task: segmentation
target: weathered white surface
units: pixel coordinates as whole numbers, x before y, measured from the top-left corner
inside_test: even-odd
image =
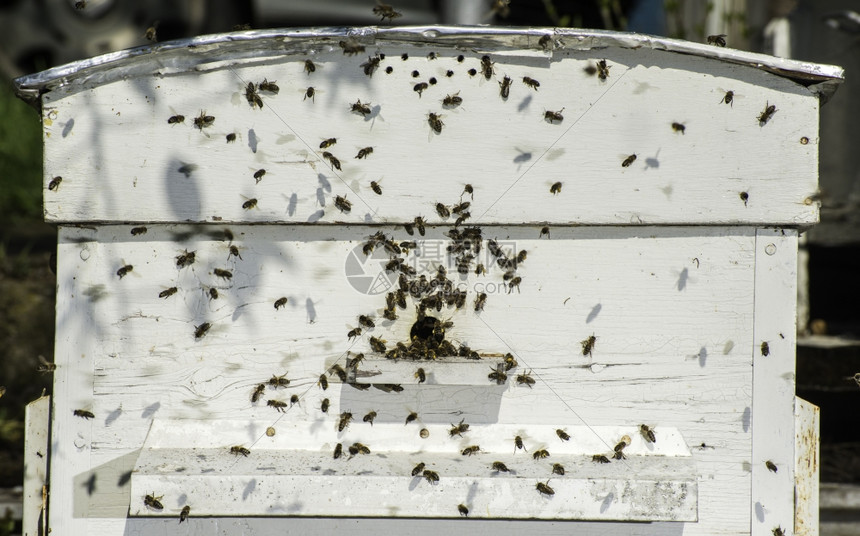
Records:
[[[48,466],[50,418],[50,397],[43,396],[27,404],[25,412],[25,441],[24,494],[22,524],[23,534],[27,536],[35,536],[43,533],[47,523],[45,508],[47,499],[45,486],[48,482]]]
[[[753,374],[753,395],[752,420],[754,429],[752,455],[752,535],[772,536],[775,528],[781,527],[790,532],[794,526],[795,500],[795,394],[795,345],[796,321],[794,300],[797,277],[797,231],[789,229],[759,229],[756,234],[755,261],[755,324],[752,354]],[[771,461],[777,468],[776,472],[768,469],[766,461]]]
[[[475,185],[477,194],[470,212],[479,223],[672,224],[810,224],[818,221],[818,204],[808,200],[817,190],[818,99],[798,83],[754,68],[701,57],[645,49],[559,50],[547,54],[504,49],[490,52],[496,74],[488,82],[481,74],[480,53],[444,46],[379,45],[356,57],[344,56],[335,43],[253,64],[226,61],[178,70],[165,68],[152,58],[151,72],[82,90],[76,85],[61,87],[43,97],[45,133],[45,216],[49,221],[68,222],[403,222],[422,214],[428,221],[446,223],[434,211],[436,201],[454,205],[467,182]],[[278,81],[279,95],[261,92],[264,108],[253,109],[243,95],[247,82]],[[320,141],[333,137],[339,141],[327,150],[342,162],[342,171],[335,170],[321,157]],[[371,78],[365,75],[360,65],[377,51],[387,55]],[[583,72],[601,58],[611,66],[606,82]],[[195,129],[192,121],[202,110],[216,119],[210,128]],[[445,126],[438,135],[428,125],[428,112],[440,113]],[[371,104],[372,113],[365,118],[349,109],[356,100]],[[499,97],[499,82],[505,74],[513,79],[508,100]],[[335,195],[345,196],[353,205],[350,215],[334,208]],[[464,102],[458,108],[442,107],[442,98],[457,92]],[[757,119],[769,102],[778,109],[764,127]],[[564,121],[552,124],[544,120],[544,112],[564,110]],[[412,87],[433,77],[438,80],[419,96]],[[537,92],[521,82],[525,75],[541,82]],[[304,59],[312,59],[318,68],[310,75],[304,72]],[[185,124],[171,125],[166,120],[177,113],[185,116]],[[46,188],[55,175],[64,178],[56,191]],[[370,181],[378,181],[384,191],[380,197],[370,190]],[[365,159],[354,158],[364,146],[375,150]],[[727,90],[736,92],[731,106],[721,102]],[[627,168],[620,164],[634,152],[639,158]],[[268,171],[258,184],[252,176],[259,168]],[[562,181],[562,193],[552,196],[550,186]],[[315,99],[304,99],[308,85],[316,89]],[[673,121],[686,125],[684,134],[672,130]],[[248,199],[259,201],[253,210],[242,209]],[[227,133],[236,133],[236,143],[225,143]],[[439,59],[425,57],[432,50]]]
[[[795,536],[819,536],[819,482],[820,468],[819,463],[820,455],[820,408],[800,398],[795,397],[795,451],[796,455],[795,468],[795,511],[794,532]]]

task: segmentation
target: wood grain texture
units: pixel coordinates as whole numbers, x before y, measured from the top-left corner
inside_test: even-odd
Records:
[[[481,75],[481,53],[470,52],[458,63],[459,48],[436,47],[437,59],[427,59],[428,47],[401,45],[370,48],[365,55],[350,57],[328,47],[250,63],[228,60],[185,72],[173,72],[151,58],[153,72],[102,85],[60,88],[44,96],[46,220],[60,222],[209,222],[378,223],[411,221],[419,213],[431,222],[450,223],[455,217],[439,218],[434,203],[457,204],[466,182],[478,188],[471,210],[472,220],[482,223],[631,224],[767,224],[808,225],[818,220],[818,204],[809,200],[817,188],[818,101],[808,89],[771,73],[710,59],[647,49],[561,50],[546,55],[502,49],[491,53],[494,73],[489,81]],[[260,92],[263,108],[251,108],[245,97],[245,86],[265,79],[278,82],[279,94]],[[334,137],[339,141],[328,149],[343,165],[339,171],[322,157],[321,141]],[[373,53],[386,54],[371,78],[363,73],[361,64]],[[584,71],[603,58],[611,68],[604,82]],[[199,129],[192,122],[202,112],[215,118],[211,126]],[[348,215],[333,206],[338,194],[353,203]],[[506,75],[512,79],[509,98],[501,99],[499,83]],[[434,133],[427,119],[430,112],[441,115],[442,131]],[[366,118],[349,109],[358,100],[371,106]],[[757,119],[769,103],[777,110],[764,126]],[[545,112],[563,110],[563,122],[547,122]],[[447,94],[463,99],[459,106],[442,106]],[[536,91],[522,82],[525,76],[541,83]],[[46,188],[56,175],[64,178],[56,190]],[[312,58],[317,70],[306,74],[304,60]],[[168,117],[183,114],[185,123],[168,124]],[[355,158],[365,146],[375,150],[364,159]],[[729,89],[736,95],[730,106],[722,101]],[[628,168],[620,164],[633,153],[638,157]],[[379,182],[383,195],[372,192],[370,181]],[[555,182],[563,183],[559,195],[549,193]],[[253,176],[260,168],[267,172],[258,183]],[[420,82],[428,85],[420,95],[413,88]],[[685,125],[684,132],[672,130],[675,122]],[[312,99],[305,96],[311,85],[317,91]],[[236,134],[236,142],[227,143],[226,134]],[[242,209],[253,198],[256,208]]]

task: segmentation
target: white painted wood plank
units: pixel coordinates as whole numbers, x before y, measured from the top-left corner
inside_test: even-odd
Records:
[[[793,531],[795,515],[795,438],[794,395],[795,367],[797,231],[782,229],[758,229],[756,239],[755,284],[755,313],[754,343],[751,348],[753,367],[753,396],[752,421],[754,430],[752,452],[752,535],[771,536],[774,529],[781,528],[789,535]],[[774,464],[771,469],[766,462]]]
[[[24,536],[35,536],[39,534],[43,534],[47,525],[46,513],[48,474],[48,458],[50,451],[49,437],[50,423],[50,397],[43,396],[27,404],[25,411],[25,452],[23,507],[22,522],[22,528]]]
[[[820,427],[820,408],[798,397],[795,397],[795,457],[795,509],[794,532],[795,536],[819,536],[819,491]]]
[[[661,51],[611,48],[598,52],[559,50],[550,57],[493,53],[495,75],[490,81],[466,71],[481,68],[479,53],[470,52],[458,63],[459,49],[437,47],[438,59],[428,60],[426,47],[402,44],[367,49],[387,55],[371,78],[359,66],[367,56],[346,57],[337,49],[288,54],[253,65],[222,63],[194,72],[168,75],[152,55],[152,73],[97,86],[60,88],[44,96],[45,150],[45,216],[50,221],[377,223],[410,221],[420,213],[430,222],[443,222],[434,210],[434,203],[457,204],[466,182],[476,186],[471,215],[480,223],[651,224],[719,223],[810,224],[818,220],[817,204],[807,200],[817,189],[818,101],[809,90],[789,80],[745,66]],[[265,79],[278,81],[279,95],[262,92],[263,109],[252,109],[244,97],[244,84]],[[328,150],[342,162],[342,172],[334,169],[321,157],[320,141],[333,137],[339,141]],[[612,68],[605,83],[582,70],[604,57]],[[216,119],[210,128],[195,129],[192,120],[202,111]],[[506,75],[514,79],[507,101],[499,97],[499,80]],[[427,119],[430,112],[442,114],[443,132],[433,133]],[[344,196],[354,204],[348,215],[333,207],[335,196]],[[764,127],[756,119],[769,102],[778,109]],[[366,119],[349,108],[358,99],[373,106]],[[464,102],[456,108],[442,107],[443,97],[457,92]],[[544,120],[544,112],[563,109],[564,121],[552,124]],[[433,77],[438,81],[419,97],[412,87]],[[525,75],[541,82],[537,92],[521,82]],[[311,58],[318,67],[313,74],[304,73],[304,60]],[[185,116],[185,124],[169,125],[166,120],[177,113]],[[720,101],[729,89],[736,93],[732,106]],[[354,158],[363,147],[375,148],[367,159]],[[627,168],[620,164],[634,152],[639,158]],[[369,181],[378,181],[384,194],[373,194]],[[259,168],[268,172],[258,184],[252,176]],[[46,188],[57,175],[64,178],[57,189]],[[303,99],[309,85],[318,91],[314,99]],[[549,193],[555,181],[563,184],[560,195]],[[672,130],[673,121],[686,125],[684,134]],[[242,204],[256,198],[256,208],[245,210]],[[228,133],[236,133],[236,143],[226,143]]]

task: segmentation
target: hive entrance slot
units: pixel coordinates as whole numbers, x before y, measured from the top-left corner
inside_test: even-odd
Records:
[[[438,343],[444,340],[444,329],[441,322],[437,318],[430,316],[421,316],[416,321],[411,328],[410,333],[410,339],[416,338],[423,342],[432,340]]]

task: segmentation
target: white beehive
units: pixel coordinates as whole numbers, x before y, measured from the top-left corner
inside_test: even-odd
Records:
[[[368,29],[259,31],[207,37],[105,56],[17,80],[20,95],[39,100],[45,132],[45,217],[59,225],[56,377],[51,422],[49,525],[55,534],[280,534],[489,532],[672,535],[814,533],[814,468],[795,464],[814,447],[814,413],[793,397],[797,230],[817,222],[818,109],[840,80],[841,69],[647,36],[584,31],[438,28]],[[349,454],[357,442],[371,452]]]

